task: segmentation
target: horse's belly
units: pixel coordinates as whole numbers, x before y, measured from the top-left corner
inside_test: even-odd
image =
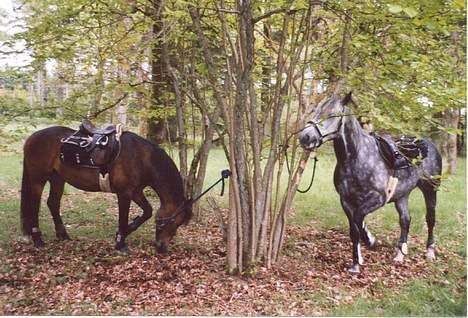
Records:
[[[97,192],[101,191],[99,184],[99,174],[98,169],[87,168],[77,167],[70,167],[64,164],[60,164],[57,171],[63,178],[66,182],[75,187],[81,190],[92,192]]]

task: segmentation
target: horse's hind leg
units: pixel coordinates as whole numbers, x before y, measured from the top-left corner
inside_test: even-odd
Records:
[[[435,243],[433,229],[434,229],[436,216],[435,209],[437,201],[437,193],[433,186],[429,185],[420,185],[419,187],[423,193],[426,205],[426,221],[428,229],[427,251],[426,256],[429,260],[435,259]]]
[[[50,189],[49,196],[47,202],[50,211],[55,225],[56,237],[60,240],[69,240],[70,238],[66,230],[60,215],[60,204],[64,189],[65,182],[61,177],[57,175],[53,175],[49,180],[50,184]]]
[[[29,205],[30,209],[29,221],[28,227],[30,231],[32,241],[35,247],[41,248],[45,246],[39,227],[39,213],[41,201],[41,197],[45,183],[45,181],[39,181],[35,183],[32,183],[30,191]]]
[[[397,210],[399,214],[401,232],[400,237],[398,248],[399,248],[398,252],[394,260],[396,262],[403,262],[404,258],[408,253],[407,241],[410,223],[411,219],[408,208],[408,196],[405,196],[396,201],[395,204]]]

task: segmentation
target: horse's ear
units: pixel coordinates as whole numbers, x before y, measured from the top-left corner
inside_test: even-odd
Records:
[[[352,91],[350,91],[342,100],[342,105],[348,105],[351,101],[352,103]]]

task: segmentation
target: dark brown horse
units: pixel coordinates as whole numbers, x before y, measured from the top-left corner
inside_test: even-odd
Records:
[[[145,197],[143,189],[149,185],[158,195],[160,200],[160,207],[157,212],[156,223],[156,247],[159,252],[165,252],[170,241],[179,226],[188,222],[192,215],[192,200],[185,197],[182,179],[176,166],[169,156],[159,147],[131,132],[124,132],[120,138],[120,151],[116,159],[110,164],[108,169],[112,192],[116,193],[118,199],[119,213],[118,229],[115,241],[115,248],[124,251],[128,249],[124,239],[152,216],[153,209]],[[60,215],[60,202],[64,189],[65,182],[85,191],[97,192],[101,189],[99,183],[99,170],[70,165],[63,162],[60,157],[62,143],[62,139],[72,135],[75,131],[66,127],[55,126],[35,132],[25,141],[21,201],[21,220],[23,233],[31,237],[35,247],[45,246],[39,228],[39,212],[42,193],[46,182],[50,182],[50,191],[47,203],[53,219],[57,238],[64,240],[69,238]],[[144,211],[141,215],[128,224],[129,209],[132,200]]]

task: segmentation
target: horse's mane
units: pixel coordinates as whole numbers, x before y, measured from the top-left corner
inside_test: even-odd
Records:
[[[159,165],[163,168],[159,169],[158,170],[159,177],[164,180],[164,187],[167,187],[169,192],[175,195],[175,199],[185,205],[185,210],[183,223],[186,224],[188,223],[192,216],[192,211],[191,207],[192,203],[191,199],[187,200],[184,193],[184,187],[182,177],[177,167],[171,157],[162,148],[157,145],[152,143],[153,149],[154,149],[153,160],[154,164]]]
[[[164,182],[163,186],[167,187],[169,191],[175,195],[177,199],[181,201],[185,200],[184,188],[183,183],[182,177],[177,167],[171,157],[167,154],[165,150],[153,143],[151,143],[153,150],[152,162],[159,167],[158,171],[158,175]]]

